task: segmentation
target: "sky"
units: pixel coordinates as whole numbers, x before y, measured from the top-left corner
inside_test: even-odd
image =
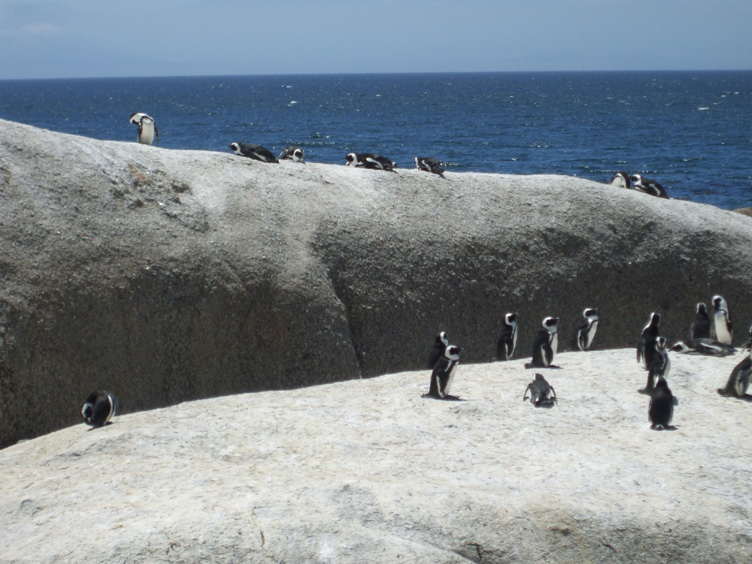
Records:
[[[0,79],[35,78],[415,72],[654,70],[752,70],[752,0],[265,0],[0,0]]]

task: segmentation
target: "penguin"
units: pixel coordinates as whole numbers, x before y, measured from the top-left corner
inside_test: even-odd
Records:
[[[433,157],[420,157],[416,156],[414,158],[417,169],[436,174],[445,179],[444,171],[439,160]]]
[[[527,387],[523,396],[523,401],[527,399],[528,390],[530,393],[530,402],[536,407],[550,407],[557,403],[557,400],[555,390],[545,379],[542,374],[536,373],[534,379]]]
[[[649,370],[652,364],[655,353],[655,341],[658,334],[658,327],[662,316],[656,312],[651,312],[648,324],[643,328],[640,340],[637,346],[637,362],[640,363],[645,370]]]
[[[714,317],[714,324],[716,340],[724,344],[731,345],[733,334],[733,330],[729,315],[728,306],[725,299],[719,295],[714,295],[712,301],[715,310]]]
[[[448,395],[455,376],[459,362],[459,353],[463,350],[459,347],[454,345],[449,345],[437,362],[432,371],[430,385],[428,394],[424,394],[423,397],[431,397],[436,399],[455,400],[460,400],[457,396]]]
[[[673,417],[674,403],[674,397],[664,377],[659,377],[652,392],[649,407],[649,419],[651,423],[651,429],[656,430],[660,430],[669,429]]]
[[[650,179],[644,178],[639,174],[634,174],[629,177],[634,188],[639,191],[657,197],[668,199],[668,196],[664,188],[657,182]]]
[[[651,394],[653,391],[658,378],[667,378],[670,372],[671,364],[666,348],[666,341],[665,337],[659,336],[655,338],[655,354],[650,368],[648,374],[646,387],[637,391],[644,394]]]
[[[436,336],[434,345],[429,356],[427,367],[429,369],[433,369],[439,359],[443,356],[444,352],[449,345],[447,333],[442,331]]]
[[[710,338],[710,331],[711,325],[705,302],[700,302],[696,304],[696,315],[692,325],[691,334],[691,339],[697,339]]]
[[[277,160],[291,160],[295,162],[303,162],[304,154],[303,149],[297,146],[286,146],[280,153]]]
[[[243,156],[266,163],[278,163],[278,159],[267,149],[261,145],[232,142],[228,147],[237,155]]]
[[[742,346],[742,350],[747,350],[751,352],[752,352],[752,324],[751,324],[748,331],[749,333],[749,338],[746,343]]]
[[[353,153],[348,154],[345,158],[347,166],[352,166],[396,172],[394,169],[398,165],[389,159],[381,155],[373,153]]]
[[[542,326],[535,338],[533,344],[532,361],[525,364],[525,368],[558,368],[551,364],[555,353],[558,349],[558,337],[557,326],[559,319],[552,317],[545,317],[542,322]]]
[[[749,355],[735,366],[724,389],[720,387],[717,391],[721,396],[743,398],[748,397],[746,394],[750,384],[750,373],[752,370],[752,359]]]
[[[590,349],[597,330],[599,321],[598,310],[595,308],[585,308],[582,313],[583,322],[576,331],[575,340],[576,347],[582,351],[586,351]]]
[[[625,171],[619,171],[615,173],[609,182],[610,185],[615,186],[621,188],[630,189],[631,187],[630,177]]]
[[[101,427],[109,423],[113,416],[117,414],[117,400],[112,394],[106,391],[95,391],[90,394],[85,401],[81,411],[85,423],[93,427]]]
[[[669,349],[672,351],[685,354],[699,354],[707,356],[716,356],[721,357],[730,355],[735,353],[736,349],[733,347],[708,338],[702,338],[698,339],[692,339],[685,341],[678,341]]]
[[[157,127],[153,118],[146,114],[141,112],[136,112],[129,117],[129,123],[139,126],[138,143],[150,145],[155,141],[158,142],[159,136]]]
[[[497,354],[495,360],[501,361],[510,360],[514,353],[516,347],[518,326],[516,320],[517,313],[509,312],[504,316],[502,332],[497,341]]]

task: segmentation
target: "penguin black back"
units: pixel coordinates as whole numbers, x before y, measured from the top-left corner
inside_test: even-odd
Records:
[[[497,341],[497,350],[495,360],[503,361],[510,360],[514,353],[516,346],[518,329],[516,319],[517,314],[513,312],[505,314],[502,331]]]
[[[708,314],[706,304],[702,302],[696,303],[696,314],[692,326],[690,339],[710,338],[711,325],[710,318]]]
[[[114,395],[106,391],[95,391],[90,394],[85,401],[81,411],[85,423],[93,427],[100,427],[106,425],[118,411],[118,403]]]
[[[416,156],[414,158],[416,166],[419,170],[421,170],[439,175],[443,178],[447,178],[444,175],[444,171],[439,160],[433,157],[420,157]]]
[[[674,397],[666,381],[663,377],[659,377],[652,392],[649,407],[649,419],[651,423],[651,429],[658,430],[669,429],[673,417],[674,403]]]
[[[444,352],[449,344],[446,332],[442,331],[435,337],[434,345],[429,355],[427,368],[433,369],[437,362],[444,354]]]
[[[530,392],[530,402],[537,407],[550,407],[557,403],[555,389],[547,382],[542,374],[536,373],[534,379],[527,387],[523,396],[523,401],[527,399],[528,392]]]
[[[637,348],[637,361],[642,365],[645,370],[649,370],[652,365],[655,354],[655,341],[659,334],[659,326],[661,318],[660,314],[656,312],[651,312],[649,321],[643,329],[641,335]]]

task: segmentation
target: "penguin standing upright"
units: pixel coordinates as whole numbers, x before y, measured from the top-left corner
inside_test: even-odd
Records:
[[[667,341],[664,337],[658,336],[655,340],[655,353],[648,374],[646,387],[639,390],[640,393],[651,394],[654,388],[656,383],[659,378],[667,378],[670,371],[671,363],[666,348]]]
[[[649,370],[652,365],[653,359],[655,355],[655,341],[659,333],[659,326],[661,318],[660,314],[656,312],[651,312],[649,321],[643,329],[640,340],[637,346],[637,362],[640,363],[645,370]]]
[[[531,362],[525,364],[525,368],[556,368],[552,363],[554,355],[558,348],[558,318],[550,317],[545,317],[542,322],[542,326],[535,338],[533,344],[532,358]]]
[[[715,310],[714,317],[714,325],[716,337],[716,340],[727,345],[731,345],[733,336],[733,329],[726,301],[721,295],[716,295],[711,299]]]
[[[151,145],[154,141],[158,141],[159,136],[155,121],[151,116],[141,112],[136,112],[129,117],[129,122],[139,127],[138,142],[144,144]]]
[[[725,387],[717,390],[720,395],[741,398],[745,397],[750,384],[750,374],[752,371],[752,359],[749,355],[734,367]]]
[[[702,302],[696,303],[696,315],[692,325],[691,334],[691,339],[697,339],[710,338],[710,333],[711,325],[709,316],[707,310],[706,304]]]
[[[502,332],[497,341],[497,354],[495,360],[503,361],[512,359],[516,346],[518,329],[516,319],[517,314],[513,312],[509,312],[504,315]]]
[[[590,349],[598,327],[599,321],[598,310],[594,308],[585,308],[582,313],[583,322],[576,331],[575,340],[576,347],[581,351],[585,351]]]
[[[101,427],[107,424],[117,412],[117,401],[113,394],[106,391],[95,391],[88,396],[82,408],[81,413],[85,423],[93,427]]]
[[[433,369],[439,359],[443,356],[444,352],[449,345],[447,333],[442,330],[435,338],[434,345],[429,356],[427,368]]]
[[[455,400],[460,399],[449,394],[456,372],[459,361],[459,354],[462,349],[454,345],[449,345],[444,352],[444,354],[437,362],[432,371],[429,392],[422,397],[431,397],[436,399]]]
[[[665,378],[659,377],[652,392],[649,407],[649,419],[651,423],[651,429],[656,430],[668,429],[673,418],[674,402],[674,398]]]
[[[527,399],[527,393],[530,392],[530,402],[537,407],[549,407],[557,403],[557,400],[555,390],[545,379],[542,374],[536,373],[534,379],[527,387],[523,396],[523,401]]]

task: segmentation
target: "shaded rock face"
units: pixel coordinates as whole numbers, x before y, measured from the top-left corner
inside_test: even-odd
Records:
[[[199,398],[263,389],[296,387],[422,367],[437,331],[446,330],[452,342],[463,347],[463,363],[491,359],[505,311],[519,312],[518,357],[529,356],[533,337],[544,315],[560,316],[561,349],[569,347],[584,306],[598,307],[602,318],[594,348],[634,346],[651,310],[663,314],[662,334],[685,338],[697,303],[718,293],[726,297],[739,336],[751,321],[745,307],[752,295],[752,220],[708,206],[656,198],[571,177],[447,174],[447,179],[411,170],[389,173],[313,163],[268,165],[223,152],[181,151],[68,136],[0,120],[0,446],[77,422],[81,402],[94,388],[115,391],[128,412]]]

